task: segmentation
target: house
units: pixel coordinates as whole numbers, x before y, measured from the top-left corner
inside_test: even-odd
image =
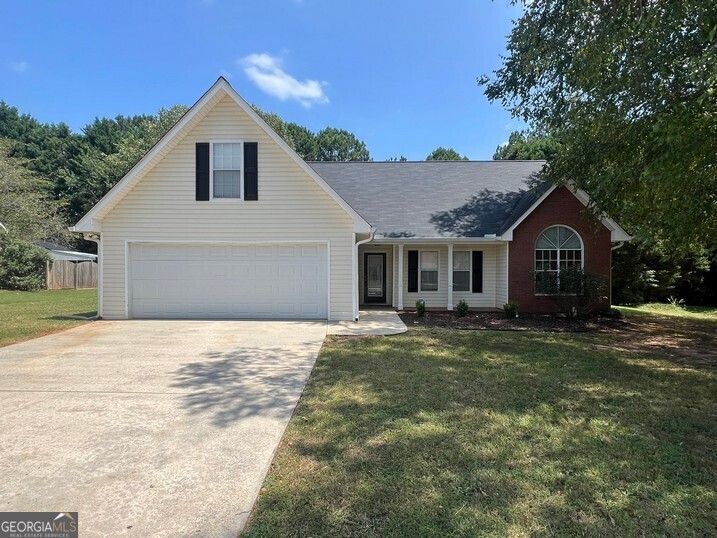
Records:
[[[98,273],[97,255],[77,251],[65,246],[49,241],[37,241],[37,245],[45,249],[50,257],[50,261],[46,262],[45,275],[45,289],[66,289],[93,288],[97,287]]]
[[[306,163],[253,110],[221,77],[134,168],[72,228],[99,245],[99,314],[106,319],[147,318],[277,318],[356,319],[363,303],[408,308],[422,297],[429,308],[451,309],[463,298],[475,309],[496,310],[510,300],[519,302],[523,311],[550,311],[553,304],[535,291],[533,270],[556,274],[562,267],[579,266],[609,277],[612,246],[631,237],[611,219],[591,220],[583,209],[590,200],[584,192],[541,184],[537,176],[544,163],[512,161],[476,162]]]
[[[39,241],[35,244],[45,249],[53,261],[88,262],[97,262],[97,255],[93,254],[76,251],[71,248],[48,241]]]

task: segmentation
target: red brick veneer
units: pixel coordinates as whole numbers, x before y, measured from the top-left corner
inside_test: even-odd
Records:
[[[509,244],[509,300],[520,303],[520,311],[537,313],[555,312],[556,304],[546,297],[536,296],[533,283],[535,244],[538,237],[547,227],[555,225],[566,225],[578,232],[584,243],[584,270],[610,278],[611,258],[611,248],[610,231],[595,218],[586,213],[584,205],[565,187],[558,187],[514,230],[513,239]],[[609,300],[599,306],[605,308],[609,306]]]

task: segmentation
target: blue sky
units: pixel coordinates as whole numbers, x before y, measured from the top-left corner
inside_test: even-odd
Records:
[[[316,131],[328,125],[349,130],[365,141],[375,161],[403,154],[411,160],[422,160],[437,146],[452,147],[473,159],[490,159],[497,145],[506,141],[510,132],[522,126],[497,104],[489,104],[475,78],[498,67],[507,36],[520,11],[506,0],[423,1],[266,0],[251,2],[242,0],[66,1],[58,2],[5,2],[3,9],[4,28],[0,38],[0,99],[44,122],[67,122],[76,132],[95,117],[152,113],[161,107],[194,103],[222,73],[246,100]]]

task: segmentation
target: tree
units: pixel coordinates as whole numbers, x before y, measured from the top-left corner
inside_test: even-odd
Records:
[[[127,116],[119,115],[113,119],[103,118],[97,118],[91,123],[85,126],[82,131],[89,146],[93,147],[105,154],[111,154],[117,152],[120,141],[129,134],[140,134],[143,124],[152,118],[148,115],[143,115]]]
[[[323,161],[371,161],[369,152],[364,142],[358,139],[354,134],[347,131],[330,127],[327,127],[319,132],[316,137],[318,148],[318,160]]]
[[[71,237],[64,220],[61,203],[52,199],[47,182],[39,178],[37,174],[27,169],[23,160],[9,156],[11,141],[0,138],[0,222],[17,238],[29,241],[48,240],[67,243]],[[0,235],[5,233],[0,229]]]
[[[447,161],[468,160],[467,156],[461,156],[458,152],[451,148],[437,147],[432,153],[427,156],[426,161]]]
[[[263,120],[294,150],[295,146],[292,134],[288,127],[288,125],[277,113],[266,112],[256,105],[251,105],[252,107]]]
[[[406,162],[409,160],[404,155],[400,155],[400,157],[391,157],[387,159],[386,158],[386,162]]]
[[[12,234],[5,234],[0,237],[0,288],[5,289],[25,291],[35,291],[41,289],[44,283],[44,270],[50,258],[48,253],[42,248],[28,241],[22,240]]]
[[[717,59],[715,4],[701,0],[663,1],[650,2],[630,0],[586,2],[555,2],[548,0],[536,0],[526,4],[508,39],[507,52],[500,69],[479,79],[490,101],[501,101],[512,113],[543,133],[560,131],[563,144],[546,171],[546,177],[557,183],[571,180],[590,194],[597,208],[608,213],[626,226],[666,242],[671,249],[686,250],[717,245]]]
[[[307,128],[292,122],[287,124],[287,129],[293,141],[295,150],[300,157],[307,161],[314,161],[319,159],[319,147],[315,134]]]
[[[516,131],[510,134],[508,143],[497,148],[493,158],[495,160],[551,160],[558,152],[560,145],[554,137],[547,135],[542,135],[527,131]]]

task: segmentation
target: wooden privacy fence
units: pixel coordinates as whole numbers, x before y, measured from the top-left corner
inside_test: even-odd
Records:
[[[46,267],[46,286],[48,290],[65,289],[90,288],[96,288],[98,280],[98,264],[94,261],[78,261],[57,260],[53,261],[48,261]]]

